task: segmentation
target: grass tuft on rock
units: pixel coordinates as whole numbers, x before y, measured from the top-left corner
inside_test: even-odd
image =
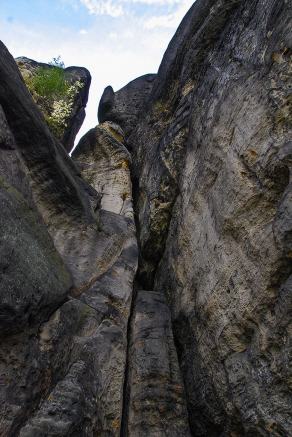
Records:
[[[31,91],[35,91],[39,95],[46,98],[59,97],[57,98],[65,97],[69,89],[70,85],[65,79],[65,73],[63,69],[58,67],[44,68],[46,67],[40,67],[34,76],[29,79],[27,84]]]
[[[32,73],[27,74],[20,68],[24,80],[34,100],[42,110],[46,121],[51,131],[61,140],[67,127],[74,108],[75,99],[79,91],[84,85],[82,82],[78,81],[71,83],[66,79],[64,67],[64,63],[57,57],[49,65],[51,66],[40,67]]]

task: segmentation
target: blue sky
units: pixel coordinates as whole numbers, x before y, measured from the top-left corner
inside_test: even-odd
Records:
[[[140,75],[157,71],[165,49],[181,20],[195,0],[0,0],[0,38],[14,56],[26,56],[39,61],[47,62],[60,55],[66,66],[73,65],[79,65],[88,68],[92,76],[92,83],[86,118],[79,137],[89,129],[97,124],[97,109],[99,100],[103,90],[107,85],[112,85],[115,90],[119,89],[131,80]]]

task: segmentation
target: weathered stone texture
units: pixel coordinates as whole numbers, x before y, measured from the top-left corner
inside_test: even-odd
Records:
[[[139,290],[135,299],[135,304],[133,309],[131,337],[129,347],[128,392],[126,406],[128,410],[125,420],[125,426],[124,435],[143,437],[149,436],[162,437],[190,436],[183,384],[181,378],[176,351],[173,338],[171,323],[170,312],[163,293],[155,291],[143,291]]]
[[[288,25],[291,15],[291,5],[284,1],[197,1],[183,22],[165,56],[150,98],[152,105],[128,140],[134,151],[135,190],[138,210],[142,258],[139,278],[144,286],[166,290],[171,309],[175,337],[185,384],[192,431],[194,435],[218,435],[232,433],[238,435],[288,435],[291,429],[289,383],[289,307],[291,303],[291,159],[289,76],[290,72],[291,38]],[[182,124],[180,107],[187,98],[189,103]]]
[[[87,104],[90,85],[91,83],[91,77],[89,72],[86,68],[71,66],[64,69],[64,77],[67,82],[72,85],[78,81],[82,86],[82,88],[78,90],[74,99],[73,106],[70,114],[66,122],[67,126],[63,128],[58,137],[67,151],[69,152],[73,149],[75,138],[85,118],[85,108]],[[24,79],[30,78],[36,74],[40,68],[50,69],[54,67],[49,64],[37,62],[25,57],[20,57],[15,60]],[[47,110],[46,106],[48,105],[40,97],[38,100],[38,105],[43,113],[46,114]]]
[[[99,203],[101,208],[133,219],[132,190],[132,186],[130,173],[131,155],[123,144],[124,140],[124,134],[121,128],[117,125],[111,122],[106,122],[91,130],[82,138],[72,155],[73,159],[77,162],[83,176],[97,192],[99,197]]]
[[[127,327],[131,304],[133,283],[138,257],[133,214],[118,214],[107,208],[100,210],[98,193],[84,180],[71,159],[49,131],[23,83],[14,60],[2,44],[0,70],[0,100],[1,106],[0,131],[1,205],[2,210],[0,235],[1,247],[0,307],[1,339],[0,370],[0,436],[68,436],[119,435],[123,404],[123,392],[127,345]],[[107,169],[114,174],[114,168],[120,169],[122,144],[116,140],[114,132],[102,130],[113,153]],[[122,174],[117,170],[117,178],[131,190],[128,165]],[[100,160],[101,169],[106,158]],[[127,195],[131,205],[131,193]]]

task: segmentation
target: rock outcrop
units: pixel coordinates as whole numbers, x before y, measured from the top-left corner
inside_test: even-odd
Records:
[[[72,66],[70,67],[64,68],[64,79],[71,85],[80,84],[80,88],[77,88],[73,99],[72,104],[68,110],[68,114],[62,126],[58,130],[56,134],[58,138],[62,143],[66,150],[69,152],[73,149],[75,138],[85,118],[85,108],[87,104],[91,78],[89,71],[85,68]],[[29,83],[36,76],[40,70],[51,70],[57,67],[56,66],[49,64],[37,62],[25,57],[20,57],[15,60],[25,81]],[[49,117],[51,110],[50,106],[54,103],[55,96],[44,98],[43,96],[39,96],[34,90],[31,90],[36,102],[44,115],[47,119]],[[48,104],[48,100],[53,100],[49,106]]]
[[[41,113],[24,84],[16,64],[4,45],[0,45],[0,387],[0,437],[84,436],[156,437],[175,436],[286,436],[291,434],[291,405],[289,353],[291,349],[291,304],[292,202],[291,171],[292,159],[290,98],[291,36],[289,25],[292,7],[286,0],[197,0],[185,17],[168,47],[157,75],[142,76],[115,93],[111,87],[106,88],[99,106],[99,124],[83,137],[70,158],[61,143],[50,131]]]
[[[128,137],[136,125],[138,119],[141,111],[143,109],[152,90],[156,74],[147,74],[132,81],[119,91],[114,92],[112,87],[110,85],[105,89],[100,101],[98,111],[98,118],[100,123],[107,121],[111,121],[120,125],[124,131],[127,137]]]
[[[72,155],[73,159],[78,163],[81,172],[84,177],[98,193],[100,201],[99,206],[103,209],[134,219],[132,200],[132,186],[130,173],[131,159],[131,155],[124,145],[124,134],[121,128],[117,125],[111,122],[105,122],[88,132],[81,140]]]

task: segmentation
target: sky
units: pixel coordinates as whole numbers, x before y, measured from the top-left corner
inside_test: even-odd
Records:
[[[86,118],[76,140],[97,124],[97,111],[100,98],[105,87],[111,85],[116,91],[135,78],[147,73],[153,73],[157,72],[160,62],[170,40],[183,17],[195,0],[0,0],[0,37],[14,57],[25,56],[37,61],[48,62],[60,55],[66,67],[71,65],[87,67],[92,76],[92,83],[86,113]]]

